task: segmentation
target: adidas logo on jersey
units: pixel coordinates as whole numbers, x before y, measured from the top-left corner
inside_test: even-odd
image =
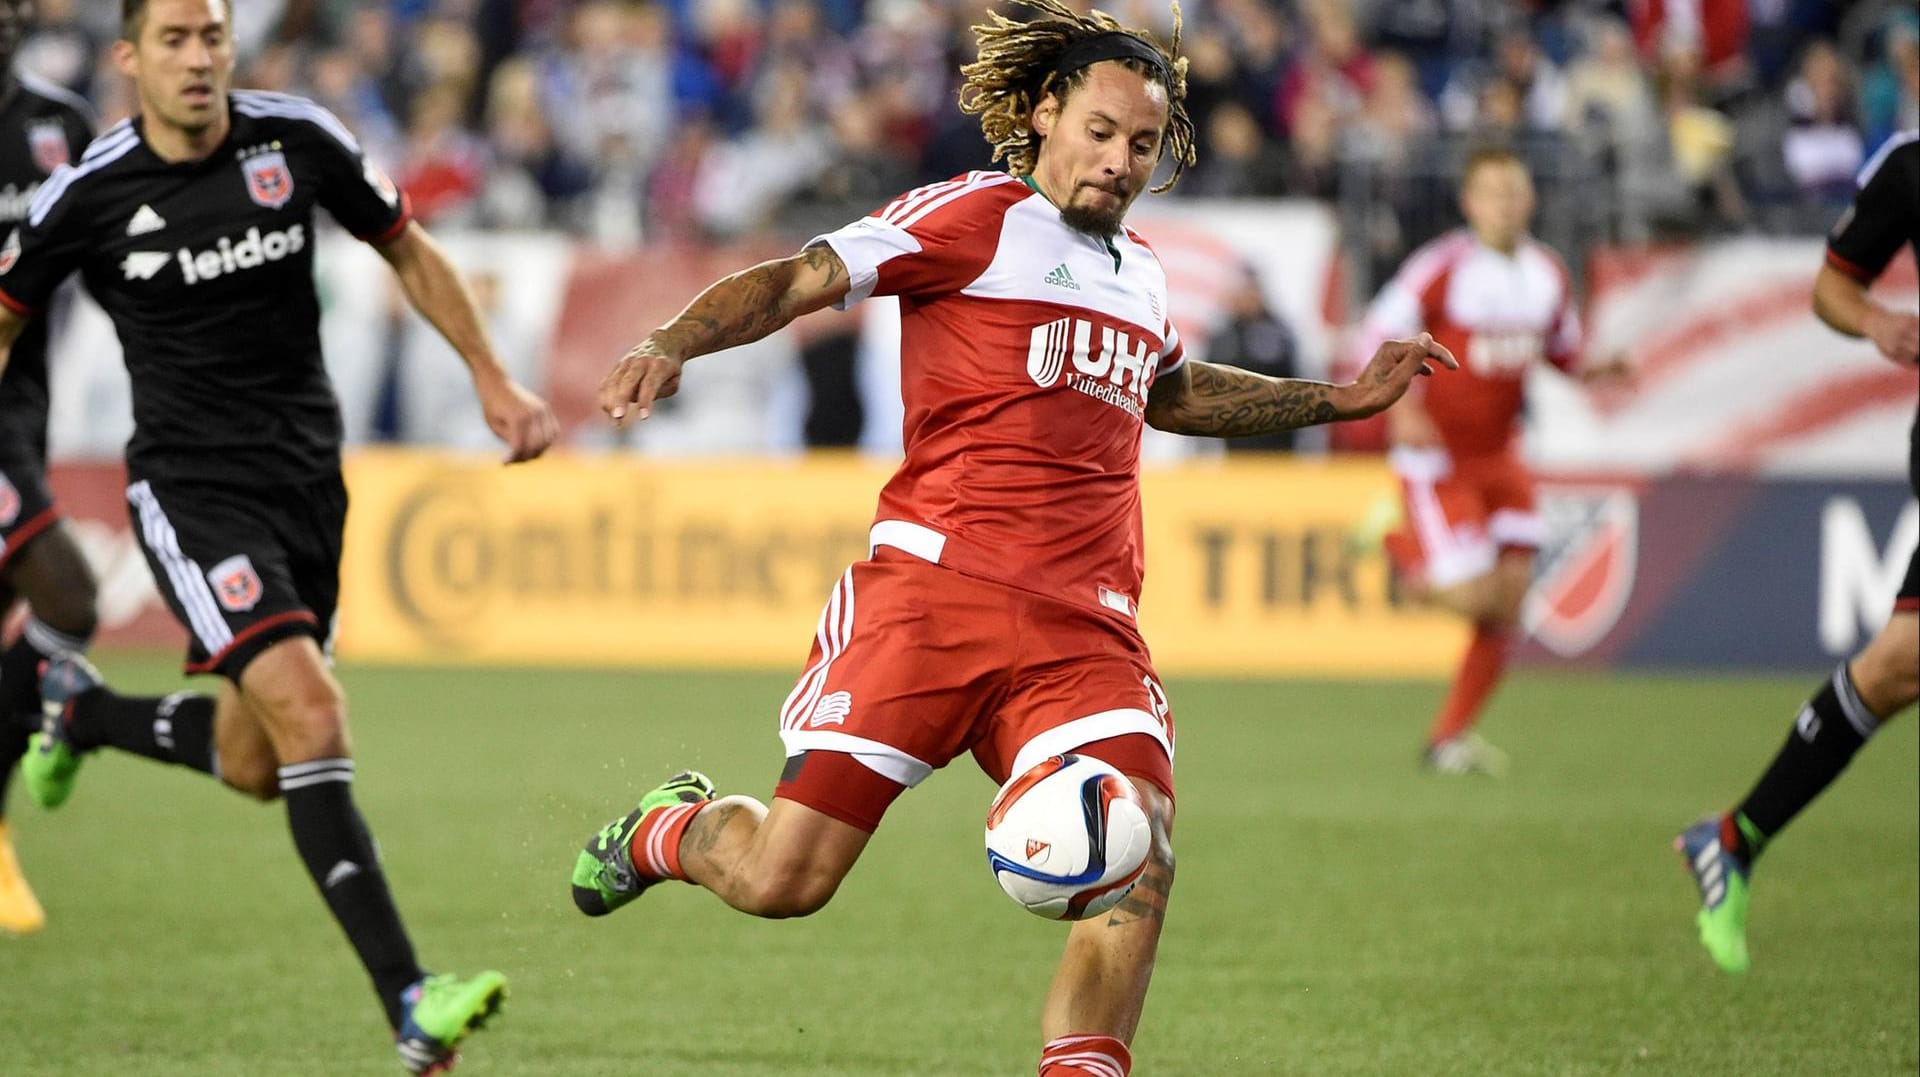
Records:
[[[147,204],[142,204],[129,221],[126,231],[126,236],[133,237],[143,235],[162,230],[167,227],[167,222]]]
[[[128,253],[121,264],[124,280],[150,280],[173,258],[169,252],[135,251]]]
[[[285,230],[262,232],[258,227],[251,228],[237,241],[224,237],[218,240],[215,249],[194,252],[184,248],[176,252],[186,285],[190,286],[241,270],[251,269],[270,262],[277,262],[302,251],[305,246],[304,225],[295,225]]]
[[[1062,263],[1049,272],[1043,279],[1043,283],[1076,291],[1080,290],[1080,286],[1073,278],[1066,264]]]

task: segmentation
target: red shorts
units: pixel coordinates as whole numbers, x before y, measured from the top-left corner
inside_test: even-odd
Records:
[[[1389,462],[1400,480],[1405,522],[1400,532],[1389,538],[1389,551],[1402,571],[1423,575],[1429,586],[1445,588],[1491,572],[1500,552],[1513,549],[1536,551],[1543,541],[1544,527],[1535,507],[1532,475],[1524,463],[1511,454],[1455,459],[1442,449],[1393,449]]]
[[[780,712],[780,734],[790,763],[776,793],[871,832],[895,795],[967,751],[997,784],[1048,756],[1101,743],[1099,757],[1172,793],[1173,718],[1144,642],[1127,614],[1071,603],[954,571],[884,546],[843,574],[823,613],[810,664]]]

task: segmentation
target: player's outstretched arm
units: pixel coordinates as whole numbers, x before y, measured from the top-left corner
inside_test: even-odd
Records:
[[[656,330],[615,364],[599,387],[600,406],[618,426],[630,415],[643,420],[650,415],[653,401],[672,396],[678,389],[682,367],[692,358],[760,340],[807,313],[822,309],[845,297],[851,288],[847,271],[838,254],[825,244],[814,244],[787,258],[764,262],[731,275],[709,286],[673,319]]]
[[[495,356],[472,293],[439,244],[419,224],[410,222],[397,238],[376,248],[393,268],[412,306],[434,326],[469,366],[488,427],[508,446],[508,464],[533,459],[545,452],[558,437],[558,425],[546,403],[513,380]]]
[[[1920,363],[1920,314],[1897,312],[1882,305],[1869,296],[1867,286],[1826,264],[1819,272],[1813,292],[1813,307],[1816,314],[1830,328],[1845,335],[1870,339],[1884,357],[1900,365],[1912,367]]]
[[[1456,359],[1426,333],[1415,339],[1383,342],[1360,377],[1345,385],[1298,379],[1273,378],[1232,367],[1189,361],[1171,376],[1155,383],[1150,394],[1146,420],[1156,428],[1182,434],[1221,437],[1255,436],[1337,421],[1365,418],[1386,409],[1405,394],[1415,377],[1432,373],[1434,363],[1457,370]]]

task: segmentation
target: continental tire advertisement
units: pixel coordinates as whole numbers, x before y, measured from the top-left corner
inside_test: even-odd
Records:
[[[399,451],[360,453],[349,459],[350,509],[339,640],[342,657],[360,661],[474,664],[570,664],[801,668],[830,586],[847,564],[864,556],[873,506],[891,467],[852,457],[698,462],[566,457],[509,469],[479,458]],[[1394,485],[1378,461],[1235,463],[1147,473],[1144,484],[1149,572],[1141,619],[1162,673],[1436,674],[1452,663],[1462,636],[1448,620],[1406,607],[1393,595],[1377,547],[1354,540],[1355,527]]]

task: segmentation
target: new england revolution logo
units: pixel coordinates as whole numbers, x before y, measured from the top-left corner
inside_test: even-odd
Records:
[[[280,209],[292,198],[294,181],[284,154],[278,151],[265,151],[245,158],[241,162],[249,196],[255,203],[269,209]]]
[[[1528,632],[1550,651],[1566,658],[1584,654],[1604,639],[1618,623],[1631,597],[1637,569],[1638,501],[1634,489],[1624,486],[1541,486],[1539,504],[1546,535],[1536,563],[1534,585],[1527,598],[1523,616]]]

